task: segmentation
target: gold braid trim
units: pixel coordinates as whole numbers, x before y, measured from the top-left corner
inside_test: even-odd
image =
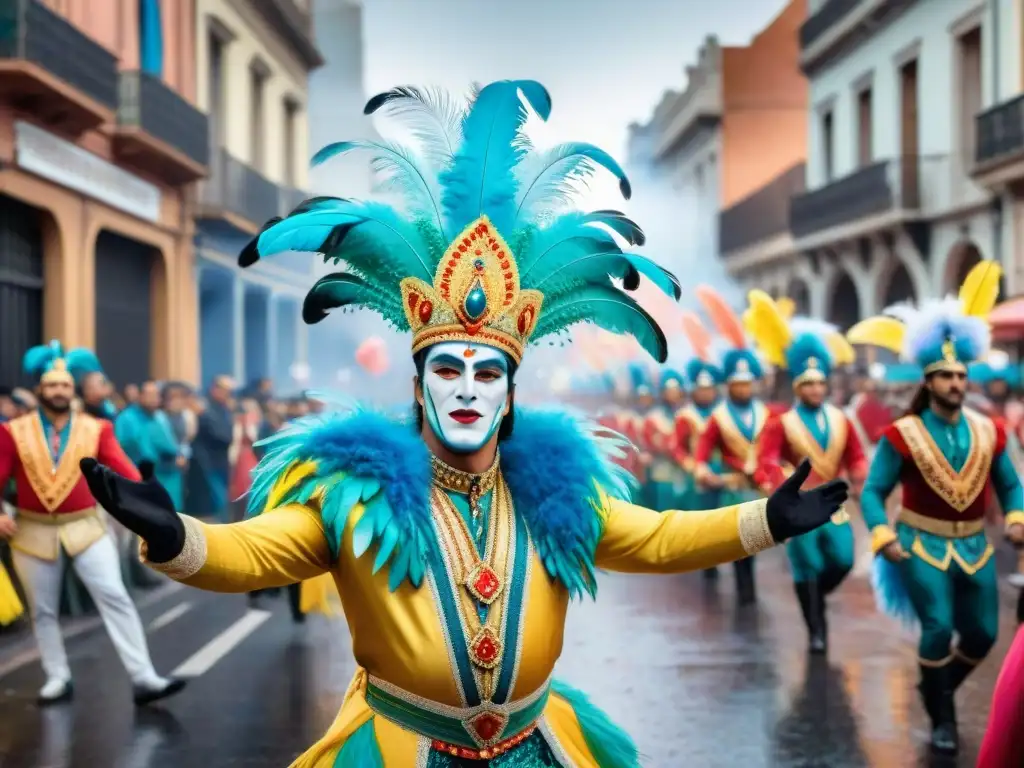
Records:
[[[880,524],[871,529],[871,535],[872,536],[871,547],[872,553],[877,555],[883,549],[892,543],[898,540],[896,533],[887,524]]]
[[[182,551],[172,560],[162,563],[155,563],[147,560],[147,546],[145,540],[140,543],[140,560],[149,567],[168,576],[174,580],[179,581],[189,578],[199,572],[207,560],[207,543],[200,524],[197,520],[185,515],[179,515],[185,527],[185,539]]]
[[[754,555],[760,552],[774,547],[776,543],[771,534],[767,519],[767,499],[761,499],[738,505],[738,527],[741,544],[748,555]]]
[[[1014,510],[1005,513],[1005,526],[1007,530],[1012,526],[1018,524],[1024,525],[1024,511]]]

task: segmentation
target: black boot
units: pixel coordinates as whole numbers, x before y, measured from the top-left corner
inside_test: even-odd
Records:
[[[294,623],[303,623],[305,620],[305,615],[301,609],[301,583],[288,585],[288,591],[289,605]]]
[[[819,580],[819,584],[823,598],[832,593],[845,579],[850,572],[850,569],[841,567],[828,567]]]
[[[976,668],[977,664],[968,662],[959,655],[955,655],[953,659],[947,667],[950,690],[955,693],[964,681]]]
[[[796,591],[809,635],[809,652],[816,655],[827,653],[827,637],[824,622],[824,603],[820,588],[817,582],[811,581],[809,582],[799,582],[795,584]]]
[[[919,687],[925,707],[931,721],[932,729],[930,742],[931,750],[937,754],[955,756],[959,751],[959,741],[952,688],[950,684],[949,666],[933,667],[920,665],[921,682]]]
[[[753,566],[753,557],[748,557],[741,560],[734,562],[734,568],[738,601],[740,605],[749,605],[756,602],[756,593]]]

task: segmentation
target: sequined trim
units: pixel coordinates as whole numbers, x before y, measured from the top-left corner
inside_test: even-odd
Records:
[[[146,558],[147,548],[145,541],[140,542],[140,560],[149,567],[178,581],[186,579],[198,573],[205,564],[207,559],[207,543],[200,524],[197,520],[187,516],[180,515],[185,531],[185,538],[183,550],[172,560],[162,563],[153,563]]]
[[[457,690],[460,699],[463,703],[467,703],[467,696],[463,684],[454,641],[448,628],[448,623],[445,612],[442,608],[443,604],[440,592],[441,587],[433,573],[428,572],[427,578],[435,604],[439,607],[440,621],[441,628],[448,654],[449,665]],[[441,559],[446,561],[449,556],[441,547]],[[443,564],[446,570],[450,569],[450,563],[444,562]]]
[[[767,499],[761,499],[738,505],[738,526],[741,543],[748,555],[753,555],[775,546],[767,520]]]
[[[461,493],[468,493],[475,480],[479,486],[478,494],[482,496],[494,489],[499,473],[500,454],[496,454],[495,459],[490,468],[478,475],[462,471],[449,466],[435,456],[431,455],[431,466],[434,483],[445,489]]]
[[[546,680],[538,689],[523,698],[504,704],[486,702],[470,707],[458,707],[436,702],[408,691],[373,675],[368,675],[368,683],[384,692],[413,706],[446,718],[461,720],[469,720],[484,712],[496,712],[508,717],[535,704],[549,691],[551,679]]]
[[[805,424],[796,410],[789,410],[780,418],[787,441],[799,458],[808,458],[816,475],[825,483],[837,477],[841,469],[843,456],[847,441],[848,423],[844,415],[833,406],[826,405],[823,410],[829,431],[828,445],[823,449]]]
[[[896,426],[907,445],[922,477],[931,489],[948,504],[959,512],[963,512],[973,504],[986,486],[990,474],[995,437],[992,422],[965,408],[961,414],[967,421],[971,436],[971,444],[968,458],[959,472],[953,469],[919,416],[904,417],[896,422]]]
[[[427,768],[429,762],[431,749],[431,740],[423,736],[418,736],[417,741],[417,756],[415,768]]]
[[[58,510],[82,478],[79,464],[81,459],[96,456],[102,427],[99,421],[85,414],[79,413],[72,415],[67,442],[57,464],[53,462],[41,418],[37,411],[11,421],[8,426],[30,486],[48,512]]]
[[[553,756],[563,768],[577,768],[575,764],[557,738],[546,716],[540,719],[538,728],[546,742]]]
[[[518,677],[522,656],[525,625],[525,616],[520,616],[515,643],[516,651],[509,689],[509,696],[514,692]],[[532,542],[528,540],[526,558],[523,592],[523,599],[519,608],[520,612],[525,613],[525,606],[528,601],[528,597],[533,570],[535,553]]]

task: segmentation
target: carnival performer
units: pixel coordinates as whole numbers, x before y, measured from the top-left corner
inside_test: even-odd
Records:
[[[994,491],[1004,509],[1007,534],[1015,543],[1024,543],[1024,491],[1006,450],[1005,430],[989,418],[963,407],[969,364],[983,357],[988,350],[990,333],[986,318],[996,300],[1000,270],[994,262],[983,262],[970,272],[958,297],[930,302],[917,311],[902,310],[899,318],[881,317],[863,321],[848,332],[852,341],[897,349],[923,369],[924,380],[907,414],[888,428],[878,446],[862,494],[862,514],[870,531],[876,559],[876,590],[884,610],[899,616],[915,615],[921,626],[919,652],[921,698],[932,723],[931,749],[942,754],[957,754],[959,746],[954,692],[992,649],[997,635],[999,598],[994,550],[985,535],[984,514],[989,492]],[[893,527],[886,518],[885,501],[898,483],[902,485],[902,505]]]
[[[684,469],[685,457],[685,447],[677,441],[675,423],[677,414],[684,405],[685,397],[684,381],[679,373],[668,367],[662,367],[659,379],[659,400],[647,413],[643,423],[642,440],[650,454],[648,506],[657,511],[683,508],[686,500],[688,477]]]
[[[636,452],[636,459],[634,465],[634,473],[639,487],[633,499],[642,505],[653,507],[653,488],[651,474],[654,457],[653,447],[648,443],[645,426],[649,415],[655,405],[654,388],[650,371],[646,365],[634,362],[627,365],[627,370],[631,384],[630,402],[622,435],[631,442]]]
[[[773,299],[762,290],[750,292],[749,303],[756,320],[757,340],[769,359],[788,371],[797,403],[781,415],[770,418],[758,442],[758,468],[754,476],[766,494],[774,490],[802,460],[808,459],[813,467],[809,483],[823,483],[845,475],[857,486],[862,483],[867,473],[867,463],[859,440],[843,411],[827,402],[829,379],[836,360],[827,340],[838,332],[827,324],[803,318],[794,318],[787,322],[777,308]],[[854,567],[854,537],[847,512],[841,509],[829,523],[803,536],[792,538],[786,545],[796,591],[809,636],[809,649],[812,654],[827,654],[828,639],[826,597],[840,585]]]
[[[373,147],[407,198],[404,214],[384,204],[315,197],[265,230],[239,260],[244,264],[285,251],[316,251],[347,269],[321,278],[305,299],[304,317],[314,323],[336,307],[364,306],[412,333],[415,410],[410,422],[358,408],[301,420],[273,437],[255,474],[251,503],[258,516],[238,524],[213,525],[175,514],[158,484],[125,481],[95,462],[84,462],[93,487],[146,542],[145,561],[186,584],[225,593],[274,586],[332,572],[341,595],[359,668],[329,733],[294,763],[294,767],[367,766],[444,768],[473,760],[532,768],[567,765],[607,768],[639,765],[636,747],[582,693],[552,678],[570,598],[596,592],[595,569],[665,573],[699,568],[744,557],[824,523],[847,497],[842,481],[802,493],[805,467],[772,498],[703,513],[656,512],[626,503],[627,479],[607,458],[620,441],[594,437],[595,426],[559,410],[533,411],[514,407],[514,381],[527,344],[586,320],[610,331],[631,333],[659,361],[667,356],[665,336],[646,312],[617,286],[636,286],[640,271],[676,295],[676,280],[648,259],[623,252],[605,225],[635,244],[639,227],[615,211],[581,213],[567,208],[566,193],[576,186],[557,179],[604,166],[630,187],[612,158],[589,144],[564,145],[553,154],[528,150],[522,131],[529,105],[543,119],[551,110],[547,90],[533,81],[501,81],[483,87],[452,129],[428,90],[399,88],[369,100],[367,114],[390,108],[412,120],[428,153]],[[319,151],[316,162],[354,147],[342,142]]]
[[[712,411],[698,445],[695,457],[697,483],[719,491],[719,504],[728,505],[748,502],[762,496],[754,477],[756,466],[756,443],[769,415],[767,408],[756,396],[755,386],[763,374],[761,362],[750,347],[741,321],[718,293],[706,286],[697,286],[697,296],[721,336],[732,346],[723,355],[722,364],[727,396]],[[756,591],[753,557],[736,561],[734,567],[738,600],[742,606],[756,602]],[[716,455],[720,457],[725,473],[716,473],[710,464]]]
[[[80,472],[79,461],[85,458],[97,459],[110,467],[110,472],[131,482],[141,480],[138,471],[120,448],[111,423],[71,409],[77,378],[100,369],[94,354],[84,348],[65,351],[57,340],[28,350],[23,361],[26,374],[37,379],[38,410],[0,426],[0,488],[13,477],[18,491],[14,529],[0,526],[0,533],[10,540],[15,570],[26,592],[46,681],[39,693],[39,703],[46,706],[72,697],[72,678],[59,625],[59,608],[64,565],[69,562],[90,594],[134,686],[136,704],[148,704],[182,690],[185,682],[160,677],[153,667],[139,615],[124,585],[118,554],[103,515]]]

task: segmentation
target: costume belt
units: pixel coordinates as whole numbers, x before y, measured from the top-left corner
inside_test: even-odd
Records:
[[[918,513],[903,507],[897,515],[896,521],[923,532],[948,538],[967,538],[983,532],[985,528],[985,522],[983,518],[951,521],[939,519]]]
[[[98,507],[95,506],[72,512],[60,512],[46,513],[18,508],[16,512],[17,517],[28,521],[45,525],[53,525],[58,526],[97,516]]]
[[[533,693],[517,701],[502,705],[486,702],[473,707],[455,707],[434,702],[406,691],[371,675],[368,677],[365,696],[368,706],[377,714],[407,729],[430,739],[435,750],[470,760],[486,760],[496,757],[521,743],[534,732],[548,699],[551,684],[546,683]]]

